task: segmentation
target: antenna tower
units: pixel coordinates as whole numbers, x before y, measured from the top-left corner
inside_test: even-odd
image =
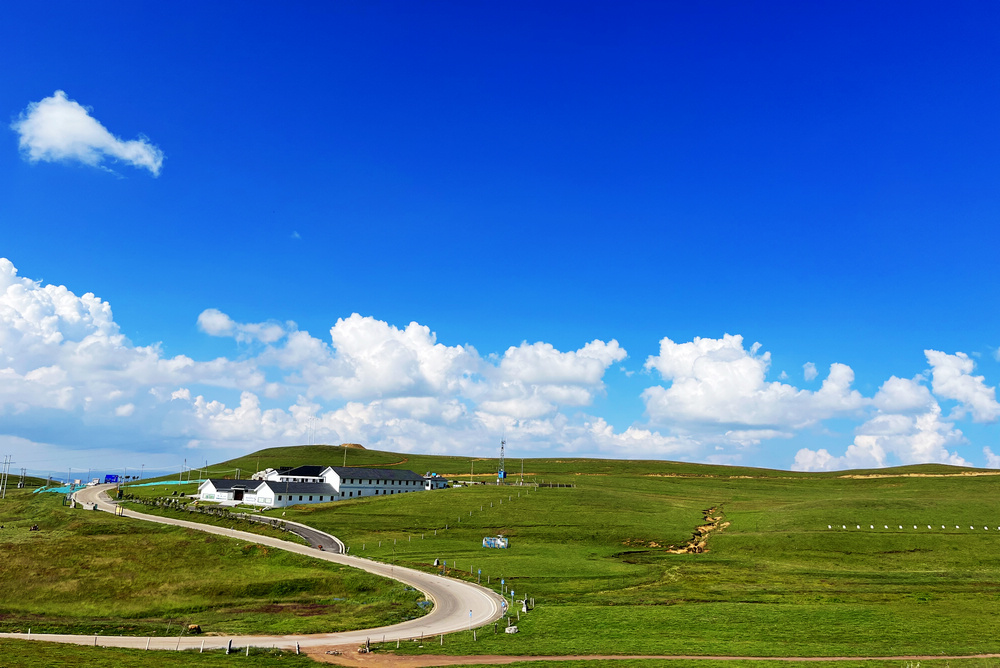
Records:
[[[502,438],[501,443],[500,454],[498,468],[498,484],[502,483],[506,477],[505,464],[505,440],[506,439]]]

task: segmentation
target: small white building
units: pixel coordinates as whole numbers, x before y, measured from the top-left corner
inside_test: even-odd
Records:
[[[200,499],[222,503],[228,502],[251,503],[247,498],[248,494],[254,498],[257,487],[262,483],[258,480],[244,480],[208,479],[201,483],[198,490]]]
[[[445,478],[436,474],[432,474],[423,476],[425,490],[434,490],[446,488],[448,487],[449,481]]]

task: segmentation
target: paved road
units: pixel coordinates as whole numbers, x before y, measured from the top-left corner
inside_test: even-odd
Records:
[[[310,546],[323,549],[325,551],[342,554],[346,552],[345,546],[339,539],[332,535],[306,525],[295,522],[284,520],[278,520],[286,525],[284,526],[289,532],[294,533],[309,542]],[[265,524],[270,524],[278,518],[255,515],[248,516],[255,521],[259,521]]]
[[[200,523],[142,514],[126,510],[122,522],[142,520],[183,527],[253,542],[361,569],[402,582],[423,592],[434,604],[432,612],[420,618],[385,627],[330,634],[271,636],[189,636],[169,638],[153,638],[122,636],[84,636],[60,634],[25,634],[1,633],[0,637],[41,640],[76,644],[155,649],[224,648],[232,641],[233,647],[273,647],[293,650],[298,644],[302,647],[363,643],[367,639],[374,641],[405,639],[449,633],[482,626],[494,622],[502,616],[502,598],[492,590],[457,580],[343,554],[332,553],[274,538]],[[113,512],[115,505],[109,501],[105,492],[114,485],[99,485],[76,492],[77,503],[96,504],[103,511]]]

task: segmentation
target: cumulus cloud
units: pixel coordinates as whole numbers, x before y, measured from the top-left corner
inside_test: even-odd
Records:
[[[983,452],[986,459],[986,466],[989,468],[1000,469],[1000,455],[994,454],[990,448],[987,446],[983,448]]]
[[[954,428],[954,423],[943,419],[940,405],[923,382],[923,376],[907,379],[892,376],[879,388],[872,401],[877,413],[857,428],[855,437],[842,456],[834,456],[827,449],[812,450],[804,447],[796,453],[793,466],[794,470],[836,470],[852,468],[874,468],[892,465],[933,462],[957,465],[970,465],[959,453],[948,449],[964,444],[966,440],[961,431]],[[955,398],[955,393],[973,397],[972,401],[980,401],[985,391],[981,378],[971,379],[967,374],[972,371],[971,362],[964,354],[950,355],[928,355],[928,361],[946,369],[942,384],[933,387],[936,393],[943,388],[945,398]]]
[[[31,162],[78,162],[98,168],[107,159],[124,162],[139,168],[148,169],[154,176],[158,176],[164,159],[164,153],[144,137],[132,140],[123,140],[115,136],[90,114],[90,110],[67,97],[65,92],[58,90],[51,96],[30,104],[10,126],[19,136],[19,146],[23,155]]]
[[[219,337],[232,337],[243,343],[257,342],[268,344],[278,341],[286,335],[285,327],[275,322],[255,323],[237,323],[226,314],[214,308],[204,310],[198,317],[197,322],[199,329],[209,335]]]
[[[925,350],[925,355],[932,370],[932,388],[935,394],[941,397],[958,401],[964,410],[970,411],[975,422],[994,422],[1000,415],[1000,405],[997,401],[995,387],[986,386],[984,376],[971,376],[975,364],[965,353],[959,352],[953,355],[933,350]]]
[[[616,427],[590,409],[606,391],[605,376],[628,356],[616,340],[594,340],[566,351],[545,342],[522,342],[485,357],[468,344],[445,343],[428,327],[414,321],[402,327],[358,313],[337,320],[321,338],[299,329],[294,322],[240,322],[215,307],[201,310],[197,326],[206,335],[233,339],[235,357],[199,361],[183,355],[166,357],[159,346],[136,346],[118,329],[109,304],[98,297],[20,277],[11,262],[0,258],[0,415],[6,416],[0,435],[18,443],[39,443],[42,431],[61,421],[67,443],[79,441],[81,430],[98,441],[149,444],[187,457],[192,450],[209,457],[282,444],[313,442],[356,442],[397,451],[471,454],[477,448],[491,451],[502,432],[524,452],[635,457],[657,457],[731,463],[769,444],[825,430],[824,420],[847,417],[859,423],[842,454],[801,447],[794,467],[805,470],[877,466],[925,461],[966,463],[957,449],[967,443],[956,422],[966,416],[981,422],[998,417],[995,393],[964,354],[926,353],[930,369],[911,378],[891,376],[870,399],[853,389],[854,373],[848,365],[833,363],[815,391],[768,379],[771,357],[758,343],[748,347],[738,334],[680,342],[662,338],[658,355],[648,357],[644,370],[663,379],[642,393],[647,419]],[[959,403],[946,417],[937,399]],[[997,462],[991,450],[982,451],[988,462]]]
[[[133,428],[146,442],[185,443],[188,449],[248,448],[305,441],[307,432],[329,442],[358,441],[393,448],[451,452],[489,443],[504,429],[543,450],[568,440],[580,447],[598,434],[584,427],[589,416],[563,414],[564,409],[586,406],[604,389],[603,373],[627,355],[617,342],[592,341],[575,350],[561,351],[543,342],[520,344],[495,357],[483,358],[470,346],[442,344],[428,327],[413,322],[403,328],[356,314],[336,321],[326,342],[297,329],[294,323],[242,323],[217,309],[204,309],[196,319],[200,331],[255,345],[238,360],[222,358],[200,362],[183,355],[165,357],[158,346],[135,346],[121,332],[108,303],[89,293],[80,296],[67,289],[20,277],[12,262],[0,259],[0,414],[18,414],[18,424],[48,423],[54,410],[71,422],[83,420],[104,430]]]
[[[808,362],[803,365],[803,373],[805,381],[811,381],[818,377],[818,371],[814,363]]]
[[[901,379],[893,375],[881,386],[873,399],[874,406],[884,413],[900,413],[905,414],[925,411],[937,404],[927,387],[923,385],[920,377],[912,379]]]
[[[811,471],[885,467],[893,463],[908,464],[934,462],[967,467],[969,462],[948,448],[963,444],[965,440],[961,431],[954,428],[953,423],[942,421],[940,408],[936,403],[926,412],[918,415],[878,414],[859,427],[853,443],[849,446],[843,456],[835,457],[825,449],[815,451],[804,448],[797,451],[792,470]]]
[[[668,338],[661,340],[659,356],[649,356],[645,365],[647,370],[656,370],[670,385],[648,387],[642,395],[650,419],[656,424],[679,423],[690,425],[726,425],[738,431],[749,429],[772,429],[782,432],[801,429],[833,416],[854,413],[864,407],[866,401],[851,385],[854,379],[853,371],[846,365],[834,363],[820,389],[814,392],[799,389],[786,383],[765,380],[770,364],[770,353],[761,351],[758,343],[745,350],[741,336],[725,334],[722,340],[696,337],[692,342],[676,343]]]
[[[133,346],[121,332],[113,317],[110,305],[89,293],[78,296],[63,286],[45,285],[19,276],[10,260],[0,257],[0,414],[18,414],[37,409],[53,409],[125,416],[131,415],[142,401],[155,403],[157,394],[149,391],[193,383],[230,387],[264,387],[264,375],[251,364],[221,359],[198,363],[186,356],[164,357],[157,346]]]

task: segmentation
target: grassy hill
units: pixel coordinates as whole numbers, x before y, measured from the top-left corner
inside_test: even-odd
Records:
[[[287,517],[325,529],[345,540],[354,554],[431,570],[435,559],[446,560],[449,574],[509,588],[535,599],[536,609],[520,617],[520,634],[457,634],[443,646],[405,647],[401,651],[422,652],[531,654],[564,653],[713,654],[774,656],[965,654],[1000,650],[995,620],[1000,612],[1000,478],[993,472],[938,465],[817,474],[660,461],[566,458],[524,459],[524,486],[482,486],[298,507],[285,511]],[[480,480],[495,479],[497,459],[429,456],[347,448],[347,465],[405,468],[467,480],[471,464]],[[213,466],[213,470],[342,463],[346,449],[335,445],[268,449]],[[709,520],[718,528],[698,537],[706,552],[677,554]],[[511,538],[510,550],[484,550],[481,538],[501,532]],[[513,482],[520,480],[521,459],[507,458]],[[574,485],[559,489],[527,485],[541,480]]]
[[[925,464],[897,467],[890,469],[870,469],[841,472],[804,473],[781,470],[654,460],[624,460],[564,457],[553,458],[518,458],[509,453],[505,463],[509,475],[519,479],[523,461],[525,481],[548,480],[573,483],[573,475],[625,475],[629,476],[660,475],[731,477],[811,479],[893,474],[943,475],[982,472],[978,469],[936,464]],[[269,448],[209,466],[210,475],[229,473],[239,468],[246,475],[267,467],[310,465],[373,467],[407,469],[421,473],[432,471],[458,479],[468,479],[471,470],[477,480],[494,479],[498,466],[498,457],[464,457],[402,453],[365,449],[353,444],[347,445],[306,445]]]
[[[180,528],[157,525],[63,505],[64,495],[14,489],[0,503],[0,592],[0,630],[90,634],[175,635],[189,623],[199,623],[207,633],[255,633],[324,632],[390,623],[424,614],[418,603],[423,598],[399,583],[356,570],[236,540]]]

